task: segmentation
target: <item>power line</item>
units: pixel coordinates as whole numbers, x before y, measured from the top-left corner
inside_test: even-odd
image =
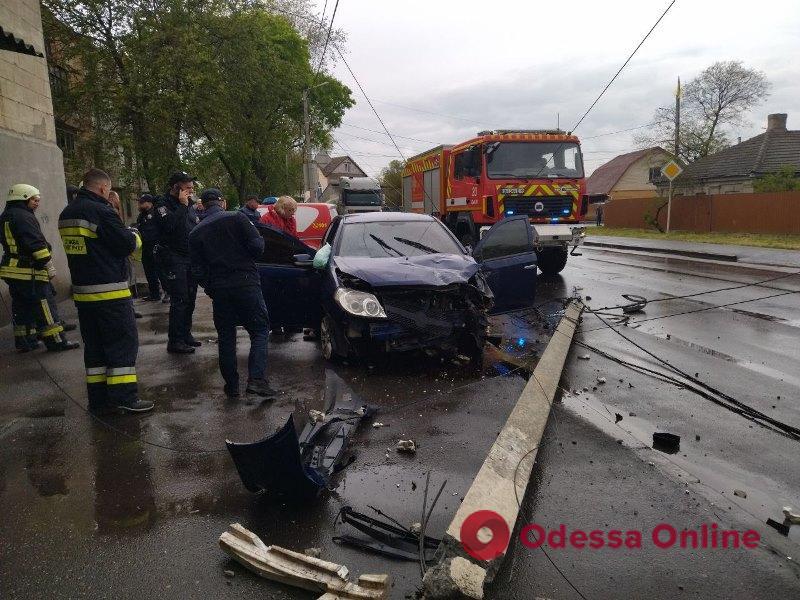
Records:
[[[482,127],[487,127],[487,125],[483,122],[458,116],[416,108],[387,101],[376,100],[376,102],[408,110],[425,114],[429,114],[467,122],[476,124]]]
[[[664,17],[677,0],[672,0],[661,15],[626,60],[592,103],[584,114],[572,128],[571,132],[575,131],[613,83],[622,71],[659,24]]]
[[[319,63],[316,70],[315,79],[321,71],[322,66],[327,49],[329,43],[334,22],[336,14],[338,8],[339,0],[336,0],[327,33],[325,41],[322,52],[320,56]],[[324,22],[324,12],[327,6],[327,0],[326,1],[322,15],[321,22]]]
[[[604,133],[592,136],[581,138],[584,140],[588,140],[595,139],[601,137],[623,133],[640,129],[645,128],[652,127],[661,123],[662,122],[654,122],[646,124],[637,126],[616,131]]]
[[[342,122],[341,125],[342,126],[354,128],[382,135],[386,135],[385,132],[356,125]],[[427,143],[432,144],[439,144],[440,142],[413,137],[400,135],[395,133],[394,136],[398,138]]]
[[[397,144],[394,138],[389,131],[384,122],[378,113],[366,92],[339,48],[334,43],[334,46],[350,74],[353,78],[370,107],[397,151],[405,162],[405,156]]]

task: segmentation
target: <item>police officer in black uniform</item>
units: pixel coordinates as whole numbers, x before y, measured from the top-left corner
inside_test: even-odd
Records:
[[[149,294],[146,299],[150,301],[159,301],[161,297],[159,275],[153,252],[159,236],[158,228],[154,217],[154,198],[149,194],[143,194],[139,199],[139,214],[136,222],[136,226],[142,239],[142,254],[141,259],[143,268],[148,284]]]
[[[73,296],[78,312],[81,333],[84,343],[84,358],[90,411],[101,412],[110,407],[130,412],[144,412],[153,409],[153,402],[139,400],[135,365],[138,351],[138,335],[135,320],[132,296],[128,281],[129,267],[128,257],[141,245],[140,236],[133,230],[125,227],[116,211],[107,201],[111,188],[111,178],[100,169],[92,169],[83,176],[83,185],[75,199],[59,216],[59,230],[66,253],[73,283]]]
[[[55,309],[53,291],[48,271],[48,264],[51,259],[51,247],[42,233],[39,223],[34,214],[40,202],[40,191],[29,184],[15,184],[9,191],[6,208],[0,216],[0,241],[4,253],[0,261],[0,276],[9,286],[16,349],[20,352],[26,352],[38,348],[37,332],[50,352],[78,348],[79,344],[67,341],[63,334],[64,329]]]
[[[248,365],[248,382],[245,392],[267,397],[276,395],[265,380],[269,319],[255,262],[264,250],[264,241],[253,223],[241,212],[229,212],[225,210],[225,202],[220,191],[212,188],[201,193],[201,200],[206,208],[203,220],[190,234],[189,241],[193,273],[212,299],[214,323],[218,333],[219,367],[225,383],[225,393],[230,397],[238,397],[239,391],[236,351],[236,325],[243,325],[250,337],[251,342]]]
[[[190,210],[195,179],[185,172],[176,172],[169,177],[167,193],[157,201],[154,215],[159,234],[158,243],[155,249],[155,254],[159,269],[161,281],[171,298],[170,307],[167,351],[171,353],[185,354],[194,353],[196,347],[202,344],[191,335],[192,320],[197,292],[197,283],[191,273],[188,240],[189,234],[199,221],[195,211]]]

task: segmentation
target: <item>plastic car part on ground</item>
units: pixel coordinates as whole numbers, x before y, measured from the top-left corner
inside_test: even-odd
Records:
[[[364,404],[337,375],[328,369],[326,373],[325,402],[324,412],[321,417],[318,411],[312,411],[311,417],[298,438],[296,433],[293,416],[289,416],[286,423],[274,434],[254,443],[237,443],[226,440],[226,444],[245,488],[254,493],[265,491],[295,498],[313,498],[324,488],[329,488],[331,477],[350,463],[344,460],[351,435],[365,417],[371,417],[376,410]]]
[[[418,561],[420,556],[419,539],[419,533],[354,511],[350,506],[344,506],[338,516],[343,524],[347,524],[367,535],[371,540],[349,535],[338,536],[333,538],[334,542],[352,546],[393,558],[409,561]],[[441,542],[440,539],[424,536],[425,562],[433,562],[435,552]]]
[[[355,583],[349,580],[349,572],[346,566],[331,562],[273,545],[267,546],[260,538],[237,523],[231,525],[219,538],[220,547],[235,560],[249,570],[263,577],[285,584],[317,592],[322,593],[318,600],[384,600],[388,598],[391,585],[389,576],[385,574],[362,574]]]

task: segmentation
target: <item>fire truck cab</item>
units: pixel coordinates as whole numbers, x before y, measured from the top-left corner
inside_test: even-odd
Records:
[[[440,218],[456,235],[465,246],[476,246],[483,230],[505,217],[527,215],[533,227],[539,267],[544,275],[559,273],[565,266],[570,246],[576,247],[584,241],[585,229],[580,223],[580,217],[586,214],[585,183],[582,157],[578,138],[561,130],[497,130],[480,132],[476,137],[456,145],[442,145],[408,159],[403,174],[403,207],[406,211],[432,214]]]

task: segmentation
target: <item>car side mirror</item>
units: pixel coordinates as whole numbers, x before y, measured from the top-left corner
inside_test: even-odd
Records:
[[[303,253],[304,254],[297,254],[293,256],[294,262],[294,266],[301,267],[311,267],[313,264],[313,260],[311,255]]]

